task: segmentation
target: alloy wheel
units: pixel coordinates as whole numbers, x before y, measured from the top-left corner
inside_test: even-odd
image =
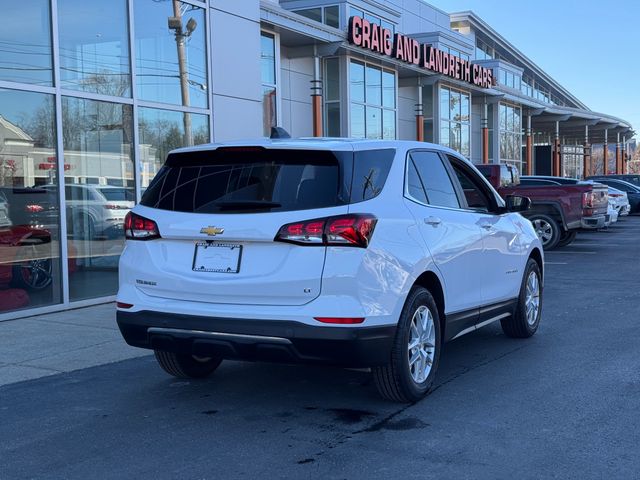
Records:
[[[426,306],[422,305],[417,309],[412,318],[410,329],[410,336],[408,344],[408,361],[409,367],[413,381],[419,384],[424,382],[427,378],[432,368],[435,356],[436,340],[436,334],[434,320],[430,310]]]
[[[534,326],[537,320],[540,307],[540,286],[538,277],[535,271],[530,271],[528,278],[527,276],[525,301],[526,315],[527,322],[530,326]]]

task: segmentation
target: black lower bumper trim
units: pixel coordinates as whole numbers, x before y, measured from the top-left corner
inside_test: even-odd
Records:
[[[351,367],[366,367],[386,364],[389,360],[396,326],[370,327],[339,327],[313,326],[291,321],[234,319],[163,313],[150,311],[132,312],[117,311],[117,321],[121,332],[127,343],[137,347],[203,356],[219,356],[224,358],[289,363],[319,363]]]

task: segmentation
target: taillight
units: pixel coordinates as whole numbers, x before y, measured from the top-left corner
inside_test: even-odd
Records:
[[[40,206],[42,205],[34,204],[30,204],[25,206],[25,210],[28,212],[33,213],[38,213],[44,211],[44,207]]]
[[[594,202],[594,192],[585,192],[584,194],[583,192],[582,207],[585,208],[593,208]]]
[[[610,192],[609,197],[621,197],[624,195],[615,193],[611,193]]]
[[[274,240],[302,245],[333,246],[350,246],[366,248],[370,242],[377,220],[373,215],[365,214],[352,214],[291,223],[281,227]]]
[[[158,238],[160,238],[160,234],[156,222],[131,212],[129,212],[125,217],[124,224],[125,238],[132,240],[148,240]]]

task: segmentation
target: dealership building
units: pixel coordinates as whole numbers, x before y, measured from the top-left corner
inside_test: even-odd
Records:
[[[446,145],[478,163],[510,163],[523,172],[581,177],[591,173],[623,173],[628,167],[633,134],[632,124],[609,113],[593,111],[473,12],[447,13],[421,0],[32,0],[3,4],[3,27],[0,31],[0,320],[114,300],[117,287],[117,262],[123,247],[122,218],[144,192],[172,148],[209,142],[268,136],[273,126],[283,126],[293,137],[318,136],[416,140]]]

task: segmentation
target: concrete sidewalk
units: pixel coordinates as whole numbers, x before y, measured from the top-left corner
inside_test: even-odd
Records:
[[[0,322],[0,386],[17,382],[119,361],[134,357],[149,355],[150,351],[128,346],[121,337],[115,319],[115,303],[101,305],[8,321]]]

